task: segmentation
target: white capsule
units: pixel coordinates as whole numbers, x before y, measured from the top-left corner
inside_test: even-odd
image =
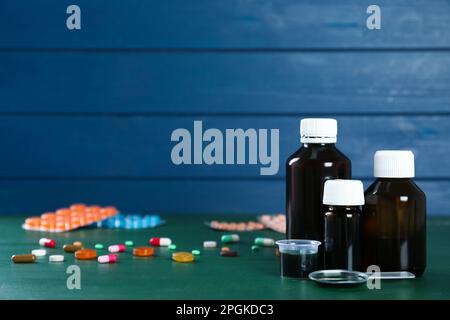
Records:
[[[47,252],[45,249],[34,249],[36,250],[32,250],[31,254],[35,255],[37,257],[41,257],[46,256]]]
[[[63,262],[64,260],[64,256],[62,255],[50,255],[49,258],[49,262]]]
[[[163,246],[169,246],[173,243],[172,242],[170,238],[160,238],[160,244],[158,245]]]
[[[255,237],[254,243],[259,246],[274,246],[275,242],[275,240],[270,238],[266,238],[258,237],[256,239]]]
[[[203,246],[205,248],[213,248],[217,247],[217,242],[215,241],[204,241]]]
[[[50,242],[50,239],[46,238],[41,238],[39,241],[39,245],[44,246],[49,242]]]

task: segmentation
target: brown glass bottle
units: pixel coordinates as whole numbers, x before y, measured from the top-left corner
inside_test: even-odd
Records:
[[[424,194],[411,178],[378,178],[365,192],[365,204],[361,220],[362,236],[362,264],[365,271],[369,265],[378,265],[381,271],[410,271],[418,277],[424,273],[426,265],[426,198]]]
[[[351,179],[351,161],[335,147],[337,128],[336,120],[330,119],[323,119],[328,126],[324,129],[317,125],[318,120],[320,125],[322,119],[303,119],[301,125],[301,131],[303,146],[288,158],[286,164],[286,239],[306,239],[322,241],[324,234],[323,206],[322,202],[324,182],[329,179]],[[319,269],[323,267],[323,249],[319,248],[318,264]],[[314,130],[309,130],[303,121],[315,121],[313,128],[317,130],[315,139]],[[330,121],[334,121],[334,132],[330,128]],[[325,135],[327,128],[329,136],[335,136],[330,139]]]
[[[324,254],[324,269],[329,269],[360,270],[360,232],[359,227],[361,210],[359,206],[328,206],[325,216]]]
[[[365,191],[365,204],[361,218],[363,263],[364,268],[373,265],[379,266],[381,272],[396,271],[408,271],[418,276],[422,275],[426,266],[426,198],[424,194],[412,179],[415,175],[414,154],[407,150],[378,150],[374,156],[374,176],[378,179]]]
[[[360,224],[361,206],[364,205],[364,192],[363,183],[359,180],[350,180],[334,179],[325,182],[324,187],[323,203],[327,208],[323,215],[324,219],[324,239],[323,243],[324,251],[324,269],[360,270]]]

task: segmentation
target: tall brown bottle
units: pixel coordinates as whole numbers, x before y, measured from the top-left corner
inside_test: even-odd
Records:
[[[418,276],[422,275],[426,266],[426,198],[424,192],[413,182],[414,172],[414,154],[410,151],[393,151],[385,150],[376,152],[374,158],[374,174],[377,179],[365,192],[365,205],[361,217],[362,239],[362,256],[363,270],[372,265],[377,265],[381,271],[408,271]]]
[[[323,241],[324,231],[323,206],[322,202],[324,182],[329,179],[351,179],[351,162],[345,155],[336,148],[335,144],[337,140],[337,121],[333,119],[302,119],[300,125],[300,131],[302,147],[288,158],[286,164],[286,239],[307,239]],[[318,268],[323,269],[323,249],[319,246]]]

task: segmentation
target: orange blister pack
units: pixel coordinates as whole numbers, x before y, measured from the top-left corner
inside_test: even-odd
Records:
[[[88,206],[84,204],[74,204],[67,208],[63,208],[59,209],[54,212],[47,212],[39,216],[27,218],[22,226],[26,230],[53,232],[62,232],[74,230],[114,216],[119,212],[116,208],[111,206],[103,207],[96,205]]]

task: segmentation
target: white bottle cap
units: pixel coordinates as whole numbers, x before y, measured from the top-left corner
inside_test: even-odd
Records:
[[[398,150],[380,150],[375,152],[374,157],[374,176],[378,178],[411,178],[415,176],[414,158],[414,154],[410,151]]]
[[[325,118],[308,118],[300,120],[300,134],[302,143],[336,143],[337,139],[337,122],[335,119]]]
[[[364,191],[362,182],[359,180],[350,180],[337,179],[333,180],[327,180],[324,185],[323,204],[327,205],[350,206],[357,206],[364,205],[365,201],[364,196]]]

